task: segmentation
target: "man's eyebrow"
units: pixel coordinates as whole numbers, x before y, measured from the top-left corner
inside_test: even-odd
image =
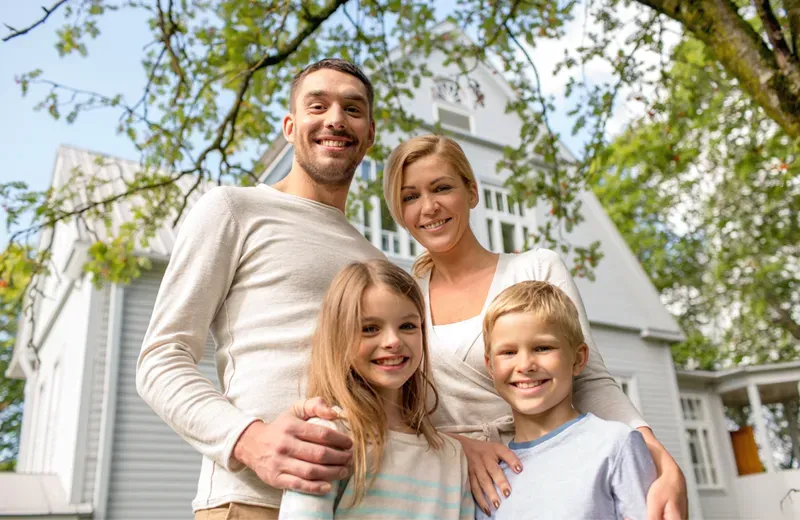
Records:
[[[343,94],[343,98],[347,100],[356,101],[366,104],[368,99],[360,93],[354,91],[350,91]],[[303,99],[309,99],[325,97],[331,94],[323,90],[314,90],[309,92],[304,95]]]
[[[342,96],[346,99],[349,100],[358,101],[363,103],[367,103],[367,100],[365,96],[357,92],[347,92]]]

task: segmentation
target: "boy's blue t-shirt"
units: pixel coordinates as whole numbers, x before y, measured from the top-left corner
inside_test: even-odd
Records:
[[[646,518],[646,494],[657,475],[655,465],[641,433],[621,423],[603,420],[591,414],[584,414],[540,438],[530,442],[508,444],[522,462],[523,470],[519,475],[503,464],[503,469],[511,487],[511,495],[500,502],[501,506],[489,517],[476,507],[476,520],[496,519],[500,520],[561,519],[621,519],[637,520]]]

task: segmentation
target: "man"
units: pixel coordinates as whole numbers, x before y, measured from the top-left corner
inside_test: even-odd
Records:
[[[293,79],[290,98],[290,112],[283,120],[283,134],[294,147],[294,158],[290,174],[274,186],[215,188],[200,199],[183,223],[158,295],[138,363],[137,388],[141,396],[178,433],[204,456],[194,507],[196,519],[235,518],[277,518],[282,488],[321,494],[330,490],[330,481],[346,476],[351,439],[332,430],[308,424],[303,420],[311,416],[333,419],[336,414],[318,400],[303,401],[301,383],[316,317],[325,291],[338,270],[352,261],[384,257],[345,219],[344,208],[352,176],[374,139],[375,127],[372,117],[373,91],[370,81],[357,67],[343,60],[328,59],[308,66]],[[219,391],[197,369],[209,330],[215,339]]]

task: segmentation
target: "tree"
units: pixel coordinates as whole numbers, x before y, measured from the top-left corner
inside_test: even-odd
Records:
[[[715,59],[707,45],[689,36],[676,47],[657,102],[651,104],[647,115],[636,121],[599,156],[595,164],[601,176],[595,190],[614,221],[690,338],[673,349],[677,363],[711,370],[734,364],[797,360],[800,347],[800,147],[742,87],[741,83]]]
[[[30,262],[29,252],[17,246],[11,246],[2,260],[6,263],[15,263],[15,266],[5,266],[14,275],[7,279],[0,280],[0,375],[4,374],[8,368],[13,352],[17,327],[17,322],[25,289],[36,265]],[[19,432],[21,426],[24,382],[20,380],[10,380],[0,379],[0,451],[0,471],[14,471],[19,445]]]

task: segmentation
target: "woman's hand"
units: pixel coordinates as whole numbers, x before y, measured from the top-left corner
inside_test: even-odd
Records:
[[[503,460],[518,474],[522,471],[521,463],[512,450],[503,444],[476,440],[456,434],[447,434],[451,437],[460,442],[468,461],[468,467],[471,490],[477,504],[487,515],[491,515],[490,502],[496,510],[500,505],[500,498],[497,492],[498,488],[506,498],[512,493],[510,486],[499,464]]]
[[[649,489],[647,496],[647,520],[684,520],[688,518],[688,492],[685,477],[674,459],[660,443],[649,428],[639,428],[654,460],[659,476]]]

